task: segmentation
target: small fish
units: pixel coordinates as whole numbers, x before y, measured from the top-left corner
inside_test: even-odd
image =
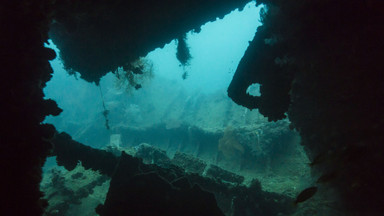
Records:
[[[317,192],[318,188],[314,186],[312,187],[310,187],[304,190],[299,194],[294,202],[294,205],[298,205],[297,204],[305,201],[312,197],[316,192]]]

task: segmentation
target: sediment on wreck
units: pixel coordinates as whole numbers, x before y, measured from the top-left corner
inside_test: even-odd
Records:
[[[259,214],[266,215],[288,214],[293,212],[292,204],[293,199],[285,195],[263,191],[260,182],[255,179],[248,187],[241,184],[243,177],[217,167],[211,167],[207,169],[212,175],[203,176],[197,173],[187,171],[183,169],[185,161],[180,163],[176,160],[162,160],[161,165],[143,163],[143,159],[131,156],[124,152],[118,157],[110,152],[91,148],[75,141],[67,133],[60,133],[53,139],[54,149],[53,154],[57,159],[58,164],[70,170],[74,169],[79,160],[85,169],[91,169],[111,177],[109,190],[104,204],[97,207],[96,212],[101,215],[125,215],[133,212],[138,214],[155,215],[180,215],[225,215],[241,216],[247,214],[255,215]],[[139,155],[146,155],[157,148],[147,145]],[[165,153],[159,152],[163,158],[167,157]]]

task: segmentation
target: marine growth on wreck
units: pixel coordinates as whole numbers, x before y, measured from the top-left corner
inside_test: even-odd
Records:
[[[57,216],[74,215],[143,215],[150,216],[171,215],[280,216],[331,215],[384,215],[383,191],[383,117],[380,103],[384,98],[382,63],[384,46],[383,41],[384,3],[376,0],[321,0],[301,1],[265,0],[123,1],[119,0],[101,1],[60,1],[44,0],[15,2],[7,0],[1,3],[1,62],[5,72],[1,84],[4,104],[0,120],[6,125],[2,131],[0,162],[5,182],[0,191],[6,199],[0,204],[0,211],[7,215]]]

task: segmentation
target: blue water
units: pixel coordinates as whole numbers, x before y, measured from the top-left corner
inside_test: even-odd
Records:
[[[48,82],[44,92],[46,97],[55,100],[63,111],[58,117],[48,116],[44,121],[54,125],[58,131],[70,134],[74,140],[93,147],[104,149],[113,153],[124,151],[134,155],[145,143],[166,151],[167,158],[173,158],[176,152],[182,152],[205,162],[242,175],[248,179],[257,178],[268,191],[276,191],[280,193],[296,193],[305,181],[304,186],[308,181],[302,178],[309,173],[308,162],[303,150],[298,148],[299,138],[296,134],[289,130],[287,121],[280,121],[276,123],[270,123],[256,110],[251,111],[234,103],[227,95],[227,89],[242,57],[260,25],[259,16],[260,7],[255,7],[255,2],[250,2],[242,11],[236,10],[222,18],[202,25],[200,33],[186,32],[186,41],[192,57],[188,65],[182,66],[176,57],[177,40],[172,41],[161,48],[157,48],[142,58],[150,67],[153,74],[149,79],[142,80],[140,88],[136,90],[132,87],[118,86],[119,80],[114,73],[109,73],[102,78],[99,86],[82,80],[79,74],[69,75],[58,57],[50,62],[54,71],[53,78]],[[50,193],[51,187],[49,170],[56,169],[64,171],[60,175],[71,180],[65,184],[75,191],[79,188],[74,182],[87,181],[83,179],[73,180],[71,175],[81,171],[89,180],[96,175],[82,171],[81,166],[69,174],[62,168],[57,168],[55,158],[51,157],[44,166],[46,191],[53,196],[52,201],[71,198],[54,192]],[[254,96],[260,96],[260,84],[253,84],[247,89],[247,93]],[[103,200],[109,187],[104,185],[93,196]],[[73,211],[79,211],[81,216],[88,209],[93,212],[96,202],[82,209],[75,207]],[[47,46],[59,51],[51,41]],[[60,204],[51,204],[53,210]],[[183,73],[187,73],[187,78],[183,79]],[[108,109],[108,116],[102,115]],[[149,163],[156,162],[148,159]],[[281,157],[288,154],[287,158]]]
[[[145,126],[161,122],[165,118],[158,115],[163,114],[171,102],[183,107],[184,100],[199,95],[203,96],[215,94],[220,96],[221,101],[226,95],[226,91],[238,64],[245,51],[255,34],[257,27],[262,24],[259,21],[259,13],[260,7],[255,7],[255,2],[250,2],[242,11],[236,10],[222,18],[202,25],[200,33],[187,32],[187,42],[192,58],[188,66],[182,67],[176,58],[176,50],[177,44],[176,39],[162,48],[155,49],[144,58],[153,64],[153,78],[143,84],[140,90],[127,92],[123,89],[116,88],[116,77],[111,72],[101,79],[100,87],[92,83],[87,83],[77,76],[70,75],[64,70],[61,60],[57,58],[51,62],[54,72],[53,77],[44,90],[46,98],[53,98],[64,111],[57,117],[48,116],[45,122],[54,124],[58,131],[64,131],[85,144],[97,147],[103,144],[95,144],[95,140],[98,140],[97,136],[108,137],[111,132],[105,127],[96,127],[94,136],[82,136],[84,132],[97,125],[105,125],[105,119],[103,115],[103,101],[110,112],[109,119],[111,127],[123,124]],[[187,79],[182,79],[182,75],[186,71],[188,75]],[[49,46],[59,52],[51,41]],[[151,116],[146,115],[145,111],[152,112]],[[154,101],[153,104],[147,104],[148,100]],[[168,110],[171,116],[173,110]],[[108,142],[105,137],[102,142]],[[158,109],[158,114],[154,113]]]

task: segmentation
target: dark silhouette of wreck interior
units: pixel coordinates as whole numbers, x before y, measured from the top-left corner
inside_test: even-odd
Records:
[[[56,57],[56,52],[43,46],[51,38],[60,50],[60,56],[67,71],[79,71],[83,80],[98,83],[103,75],[127,64],[191,30],[199,31],[200,25],[225,15],[237,8],[243,8],[248,1],[242,0],[126,0],[86,0],[82,1],[66,0],[3,0],[0,4],[1,120],[0,154],[1,182],[0,215],[42,215],[48,204],[39,188],[42,175],[42,167],[48,155],[57,155],[58,164],[72,170],[79,159],[85,168],[92,168],[112,178],[106,202],[95,210],[99,215],[225,215],[217,206],[215,198],[209,191],[221,190],[239,197],[245,194],[268,208],[263,210],[250,207],[253,201],[239,198],[227,201],[238,207],[234,215],[287,215],[294,210],[285,206],[284,198],[262,192],[260,185],[256,182],[249,188],[229,188],[194,175],[185,176],[178,168],[142,165],[140,160],[123,154],[119,157],[101,150],[92,149],[74,141],[67,134],[57,134],[54,126],[41,123],[47,115],[57,115],[62,111],[53,100],[44,100],[43,89],[52,76],[53,71],[48,61]],[[288,118],[291,123],[290,128],[298,131],[311,163],[312,172],[322,174],[327,187],[338,191],[339,215],[384,215],[384,117],[383,113],[384,89],[384,1],[377,0],[257,0],[257,4],[265,5],[260,15],[262,23],[244,55],[228,88],[228,95],[236,103],[250,109],[258,109],[270,122]],[[254,83],[261,83],[260,96],[251,96],[246,93],[247,88]],[[271,197],[277,202],[270,202],[262,197]]]

